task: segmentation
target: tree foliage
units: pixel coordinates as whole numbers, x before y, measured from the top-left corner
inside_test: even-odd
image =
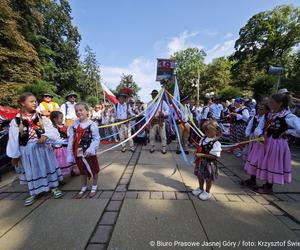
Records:
[[[124,87],[131,88],[134,92],[134,96],[137,97],[138,95],[139,90],[140,92],[140,87],[136,84],[133,78],[133,75],[129,74],[127,75],[123,73],[121,77],[120,83],[119,84],[116,88],[116,92],[119,93]]]
[[[188,48],[179,52],[175,52],[172,58],[176,60],[177,66],[176,73],[179,85],[180,85],[180,90],[183,95],[194,95],[195,86],[197,82],[199,75],[201,76],[205,69],[204,59],[206,55],[204,51],[197,48]]]

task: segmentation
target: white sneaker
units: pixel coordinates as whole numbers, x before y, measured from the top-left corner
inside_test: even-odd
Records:
[[[193,190],[192,193],[194,196],[198,196],[204,191],[202,189],[198,188],[197,188]]]
[[[204,201],[210,199],[211,197],[211,193],[209,193],[205,191],[203,191],[199,196],[200,199]]]

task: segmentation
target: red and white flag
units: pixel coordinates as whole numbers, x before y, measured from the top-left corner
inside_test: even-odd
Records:
[[[104,89],[105,98],[106,98],[114,104],[118,103],[118,101],[115,95],[106,87],[104,83],[100,83],[102,84],[103,91]]]

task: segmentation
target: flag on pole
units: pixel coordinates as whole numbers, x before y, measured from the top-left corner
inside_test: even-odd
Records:
[[[105,98],[112,102],[114,104],[118,103],[118,101],[115,95],[106,87],[104,83],[101,83],[105,96]]]

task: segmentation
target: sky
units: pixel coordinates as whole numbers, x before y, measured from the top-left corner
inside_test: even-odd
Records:
[[[155,81],[156,74],[157,58],[167,58],[175,52],[190,47],[197,47],[204,50],[207,54],[204,62],[209,63],[217,57],[230,55],[234,50],[234,44],[239,35],[239,31],[252,16],[262,11],[270,10],[279,5],[290,4],[300,7],[300,0],[176,0],[70,0],[72,10],[73,24],[77,26],[82,37],[80,48],[80,55],[83,56],[85,47],[89,45],[96,54],[100,67],[102,80],[109,88],[113,89],[119,84],[122,73],[133,75],[135,81],[141,89],[139,95],[143,101],[149,101],[151,89],[160,89],[160,84]]]

